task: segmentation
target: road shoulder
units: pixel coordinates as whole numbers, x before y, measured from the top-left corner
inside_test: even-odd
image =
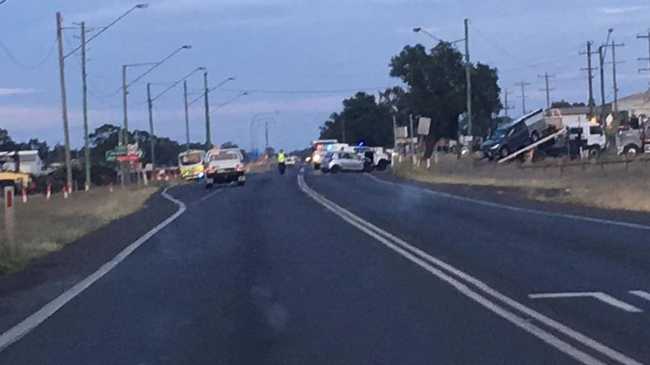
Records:
[[[382,173],[373,173],[371,178],[375,178],[383,182],[425,189],[433,192],[437,192],[519,208],[537,210],[550,213],[567,214],[592,218],[619,221],[650,226],[650,213],[612,209],[597,208],[571,203],[545,202],[530,198],[526,190],[521,188],[480,186],[460,184],[446,184],[422,182],[411,179],[399,177],[389,171]]]
[[[174,213],[178,209],[174,203],[165,199],[159,191],[145,203],[144,208],[132,214],[117,220],[81,238],[58,251],[33,261],[22,271],[0,277],[0,333],[4,332],[51,301],[58,296],[95,271],[106,262],[110,260],[127,246]]]

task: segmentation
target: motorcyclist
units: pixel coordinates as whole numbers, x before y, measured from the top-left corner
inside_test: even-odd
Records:
[[[283,150],[281,149],[277,155],[278,167],[280,174],[284,174],[286,167],[286,156]]]

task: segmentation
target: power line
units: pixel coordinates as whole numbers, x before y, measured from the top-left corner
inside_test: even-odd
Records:
[[[381,87],[369,87],[349,89],[333,89],[329,90],[325,89],[321,90],[281,90],[259,89],[220,89],[227,92],[239,92],[237,93],[246,92],[260,94],[337,94],[353,92],[369,91],[384,90],[393,86],[383,86]]]
[[[11,62],[11,63],[20,68],[27,70],[34,70],[39,68],[45,64],[52,56],[56,48],[56,40],[53,41],[45,56],[40,60],[36,63],[32,65],[27,64],[19,60],[11,51],[5,43],[0,40],[0,48],[7,57]]]
[[[509,90],[505,88],[504,93],[505,91],[504,96],[505,97],[504,104],[505,104],[504,107],[505,116],[508,117],[509,117],[509,110],[513,110],[514,108],[514,106],[509,105]]]

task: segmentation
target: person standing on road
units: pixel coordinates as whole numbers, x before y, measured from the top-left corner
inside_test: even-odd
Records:
[[[283,150],[281,149],[278,154],[277,158],[278,164],[278,168],[281,175],[283,175],[285,171],[286,167],[286,156]]]

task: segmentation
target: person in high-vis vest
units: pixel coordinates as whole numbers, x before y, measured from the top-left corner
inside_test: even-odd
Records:
[[[278,169],[281,175],[282,175],[285,173],[286,167],[286,156],[283,150],[280,150],[277,156],[278,165]]]

